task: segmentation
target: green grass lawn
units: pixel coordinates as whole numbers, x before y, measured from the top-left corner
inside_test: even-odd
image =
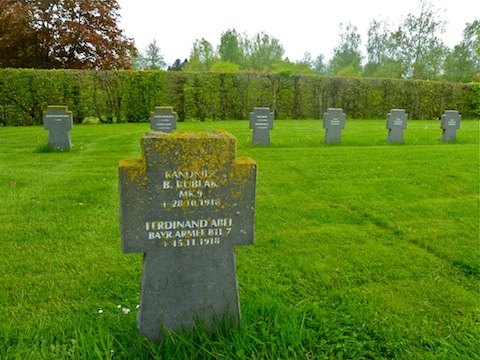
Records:
[[[341,145],[323,145],[322,121],[275,121],[270,147],[251,146],[251,132],[246,121],[178,123],[178,131],[228,130],[238,137],[237,156],[249,156],[258,162],[255,245],[237,248],[237,273],[242,311],[242,329],[223,329],[211,335],[202,329],[190,334],[171,334],[161,345],[151,343],[137,335],[136,322],[142,254],[124,255],[120,249],[118,175],[118,160],[140,158],[140,137],[149,130],[149,124],[81,125],[70,132],[74,149],[69,152],[44,152],[48,134],[42,127],[0,127],[0,359],[146,359],[150,358],[287,359],[480,359],[479,132],[479,121],[462,121],[455,143],[440,143],[441,131],[439,121],[409,121],[404,144],[386,144],[385,120],[347,120]]]

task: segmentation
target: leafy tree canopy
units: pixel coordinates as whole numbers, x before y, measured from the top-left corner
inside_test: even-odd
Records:
[[[137,53],[132,39],[126,38],[122,30],[118,29],[119,9],[118,1],[84,0],[55,0],[51,1],[41,0],[0,0],[0,67],[66,68],[75,69],[110,69],[131,68],[129,55]]]
[[[155,39],[150,43],[148,44],[146,48],[144,53],[139,53],[137,57],[133,57],[133,68],[140,70],[157,70],[164,69],[166,66],[163,55],[161,54],[161,50],[157,43]]]
[[[188,60],[186,59],[182,62],[181,60],[177,58],[171,66],[168,66],[168,71],[182,71],[184,66],[187,64],[188,64]]]
[[[444,45],[440,35],[445,31],[446,22],[440,16],[441,11],[434,6],[430,0],[418,0],[418,10],[404,17],[398,27],[391,30],[390,22],[373,20],[370,25],[364,54],[361,47],[362,41],[356,26],[350,23],[340,25],[340,44],[333,49],[333,57],[327,61],[322,53],[315,60],[308,52],[302,61],[292,62],[284,56],[284,49],[279,40],[264,32],[257,33],[251,39],[231,28],[222,34],[217,50],[205,39],[195,41],[191,54],[189,66],[182,68],[191,71],[218,71],[222,69],[232,69],[231,63],[237,64],[240,70],[247,70],[277,72],[286,75],[309,74],[374,77],[391,78],[403,78],[456,81],[461,82],[479,81],[480,75],[479,65],[480,45],[480,32],[479,19],[466,24],[463,42],[451,49]],[[218,61],[223,62],[215,66]]]
[[[361,71],[361,67],[362,55],[360,50],[361,38],[357,31],[357,27],[349,23],[347,24],[340,24],[341,31],[340,36],[341,39],[338,47],[334,49],[334,54],[329,64],[330,72],[334,75],[338,75],[345,76],[354,74],[357,76]]]

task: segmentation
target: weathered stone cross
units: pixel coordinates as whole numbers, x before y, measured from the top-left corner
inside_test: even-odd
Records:
[[[446,110],[444,114],[441,117],[441,124],[442,132],[441,141],[445,142],[448,141],[456,141],[456,131],[460,128],[460,124],[461,116],[459,112],[455,110]]]
[[[391,109],[387,116],[386,124],[386,128],[389,129],[387,137],[387,142],[391,143],[404,142],[404,130],[407,126],[407,122],[408,116],[404,109]]]
[[[273,129],[274,113],[270,112],[270,108],[266,107],[256,107],[253,112],[250,113],[250,129],[253,129],[252,140],[252,144],[265,145],[270,145],[270,130]]]
[[[172,107],[155,107],[153,112],[150,117],[150,127],[152,130],[161,131],[166,133],[170,133],[177,128],[177,114],[173,111]]]
[[[254,236],[254,215],[256,172],[256,163],[248,158],[236,158],[236,138],[230,134],[223,132],[199,133],[189,132],[173,134],[157,133],[146,133],[142,139],[143,158],[139,160],[122,160],[119,165],[121,244],[124,253],[144,253],[139,312],[137,319],[137,325],[141,334],[153,340],[162,340],[165,330],[174,331],[194,329],[198,321],[205,324],[208,329],[213,329],[217,320],[240,325],[240,310],[233,247],[237,245],[252,245]]]
[[[44,114],[44,129],[49,130],[49,137],[48,146],[59,149],[71,149],[72,147],[69,134],[69,130],[73,128],[73,120],[72,113],[68,111],[66,106],[48,106],[47,110]]]
[[[326,144],[335,143],[341,143],[342,131],[345,127],[346,115],[341,108],[328,108],[327,112],[323,115],[323,127],[326,129],[324,141]]]

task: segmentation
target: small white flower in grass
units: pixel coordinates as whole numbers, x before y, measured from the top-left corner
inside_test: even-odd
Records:
[[[128,308],[123,308],[122,310],[124,314],[128,314],[130,311],[130,309]]]
[[[139,303],[137,306],[136,304],[136,309],[139,309],[139,305],[140,307]]]
[[[119,309],[123,307],[121,305],[117,305],[117,309],[118,307]]]
[[[103,310],[101,309],[97,311],[99,312],[97,313],[102,314],[103,312]]]

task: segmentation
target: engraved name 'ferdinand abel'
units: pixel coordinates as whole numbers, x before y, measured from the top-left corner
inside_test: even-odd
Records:
[[[157,239],[163,242],[164,248],[169,246],[178,247],[202,246],[207,245],[219,245],[223,236],[229,235],[232,230],[233,222],[233,218],[225,218],[221,219],[207,219],[189,220],[181,221],[177,220],[148,222],[144,225],[149,240],[153,240]]]

